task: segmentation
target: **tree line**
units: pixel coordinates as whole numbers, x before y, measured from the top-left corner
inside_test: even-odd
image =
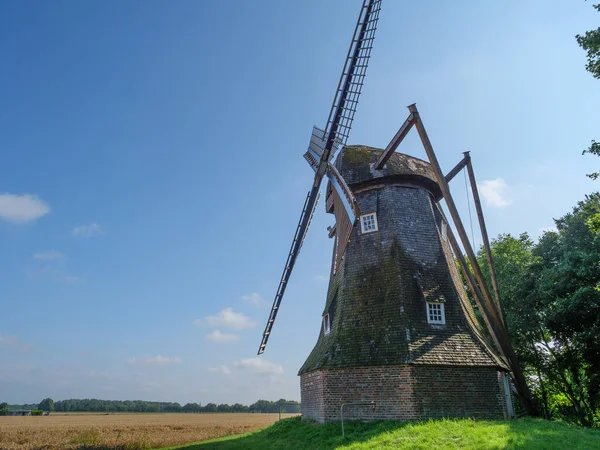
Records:
[[[571,212],[554,221],[557,229],[545,232],[535,243],[526,232],[518,236],[502,234],[492,241],[491,247],[506,319],[511,340],[526,375],[541,414],[545,417],[566,420],[588,426],[600,426],[600,193],[593,193],[577,204]],[[482,249],[477,256],[489,280],[489,269]]]
[[[276,401],[260,400],[248,406],[237,403],[231,405],[210,403],[203,406],[199,403],[187,403],[183,406],[176,402],[157,402],[138,400],[124,400],[74,399],[55,401],[47,397],[38,404],[9,405],[5,403],[0,404],[0,414],[7,413],[9,409],[16,409],[39,410],[51,412],[150,412],[156,413],[160,412],[171,413],[215,413],[219,412],[226,413],[275,413],[279,412],[294,413],[300,412],[300,405],[297,401],[282,399]]]

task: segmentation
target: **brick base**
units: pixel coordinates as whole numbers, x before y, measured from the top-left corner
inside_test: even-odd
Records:
[[[380,419],[411,420],[446,417],[505,418],[507,409],[505,398],[498,370],[492,367],[476,367],[405,365],[316,370],[301,375],[301,397],[303,417],[313,419],[321,423],[340,420],[340,409],[342,404],[355,402],[374,401],[376,407],[348,405],[344,407],[344,418],[350,420],[373,420]]]

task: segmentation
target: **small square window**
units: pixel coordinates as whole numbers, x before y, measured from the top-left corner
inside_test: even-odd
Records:
[[[377,220],[376,213],[369,213],[371,214],[361,215],[360,219],[361,225],[361,232],[366,233],[373,232],[378,230],[378,225]]]
[[[447,228],[448,226],[446,222],[444,221],[442,221],[441,226],[441,235],[444,240],[447,240]]]
[[[443,303],[427,302],[427,319],[428,323],[435,324],[445,324],[445,316],[444,305]]]
[[[330,318],[329,314],[325,314],[323,318],[323,324],[324,334],[327,335],[329,334],[331,330],[330,323]]]

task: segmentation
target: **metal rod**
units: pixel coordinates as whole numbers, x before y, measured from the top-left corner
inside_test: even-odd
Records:
[[[480,228],[489,269],[490,271],[490,276],[494,293],[496,305],[500,313],[500,317],[503,323],[505,323],[505,319],[503,307],[500,300],[500,296],[496,273],[492,255],[486,226],[474,173],[469,152],[464,152],[467,170],[470,181],[471,188],[476,209]]]
[[[355,402],[343,403],[341,406],[341,417],[342,433],[342,437],[345,437],[344,420],[343,412],[344,408],[344,406],[350,405],[354,406],[355,405],[367,405],[371,406],[375,409],[375,403],[372,399],[372,401],[363,401]]]
[[[498,331],[499,343],[509,362],[517,386],[525,407],[530,413],[535,413],[536,409],[523,373],[510,342],[507,330],[504,325],[495,306],[472,247],[450,191],[449,186],[442,171],[416,106],[415,104],[408,106],[409,111],[414,114],[416,120],[415,124],[429,160],[436,174],[437,180],[462,243],[470,262],[476,279],[483,295],[483,299],[487,307],[485,311],[490,311],[490,321]]]

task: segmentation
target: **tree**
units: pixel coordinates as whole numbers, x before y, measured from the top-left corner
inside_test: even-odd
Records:
[[[535,245],[525,233],[518,238],[502,234],[491,244],[509,332],[517,354],[537,398],[548,416],[579,422],[584,425],[600,424],[600,318],[600,234],[595,229],[597,224],[594,219],[600,214],[600,193],[593,193],[575,206],[571,212],[554,221],[558,231],[545,233]],[[484,255],[480,252],[479,256],[483,264]]]
[[[587,59],[586,70],[590,72],[594,77],[600,79],[600,27],[595,30],[586,31],[584,35],[576,35],[576,39],[580,47],[587,52]],[[583,154],[589,153],[600,157],[600,142],[592,141],[591,146],[587,149],[583,151]],[[596,171],[587,175],[594,180],[600,178],[600,171]],[[600,4],[594,5],[592,6],[600,13]]]
[[[40,410],[51,412],[54,410],[54,401],[50,398],[46,398],[39,403],[38,408]]]
[[[594,77],[600,79],[600,27],[595,30],[586,31],[584,35],[576,35],[576,39],[578,43],[587,53],[587,59],[586,70],[590,72]],[[592,6],[600,13],[600,4],[594,5]]]
[[[9,408],[7,403],[6,402],[2,402],[1,404],[0,402],[0,416],[4,416],[8,414]]]

